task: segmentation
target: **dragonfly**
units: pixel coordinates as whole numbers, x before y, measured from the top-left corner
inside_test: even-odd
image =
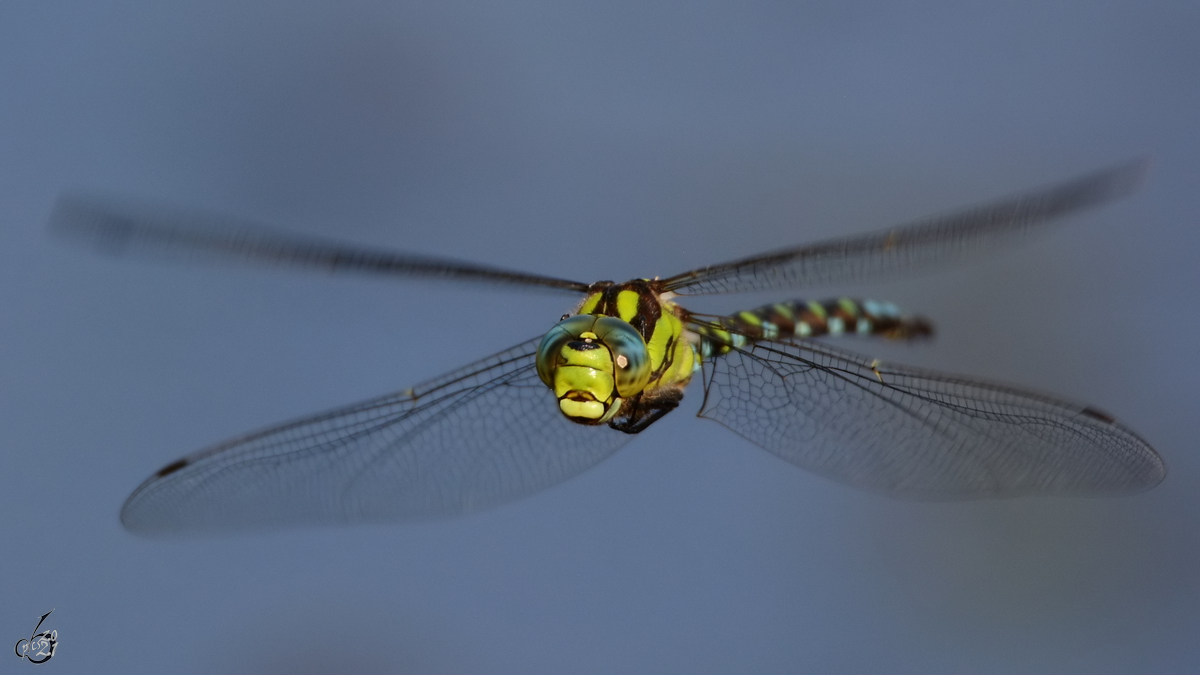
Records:
[[[397,277],[424,277],[558,291],[576,296],[573,306],[549,332],[410,388],[235,438],[172,461],[144,481],[122,505],[121,521],[137,533],[239,530],[315,524],[418,520],[477,511],[545,490],[595,466],[677,407],[693,380],[703,400],[697,416],[714,421],[791,464],[859,489],[906,499],[945,500],[1040,495],[1119,495],[1148,490],[1166,477],[1163,460],[1147,442],[1095,407],[1001,384],[882,362],[841,348],[839,338],[911,342],[931,335],[931,322],[886,302],[851,298],[789,300],[727,315],[700,314],[679,304],[685,296],[787,289],[874,279],[971,256],[1043,229],[1047,223],[1126,195],[1142,181],[1144,162],[1130,162],[966,210],[875,232],[779,250],[664,277],[586,283],[439,258],[376,250],[286,234],[258,225],[180,211],[138,208],[107,198],[62,196],[51,215],[51,229],[111,254],[173,254]]]

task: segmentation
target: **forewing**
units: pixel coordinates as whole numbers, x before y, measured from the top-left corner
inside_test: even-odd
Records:
[[[855,487],[899,497],[922,499],[967,499],[1035,494],[1104,495],[1138,492],[1154,486],[1166,476],[1163,461],[1147,443],[1109,417],[1089,407],[999,385],[899,366],[884,366],[823,344],[806,341],[793,343],[760,343],[722,356],[706,366],[706,399],[700,415],[714,420],[791,463]]]
[[[439,278],[546,288],[577,292],[587,291],[588,284],[452,260],[359,247],[275,232],[262,225],[211,214],[110,199],[79,196],[66,196],[59,199],[50,218],[51,231],[62,236],[89,244],[101,251],[113,255],[202,258],[240,262],[264,263],[326,271],[394,276]]]
[[[1146,172],[1146,162],[1138,161],[1099,171],[1065,183],[954,214],[914,222],[879,232],[796,247],[687,272],[662,281],[664,289],[683,295],[711,294],[805,287],[866,280],[967,257],[1030,232],[1042,223],[1128,194],[1140,184]]]
[[[604,460],[632,437],[604,426],[588,427],[570,422],[559,413],[554,397],[539,379],[533,362],[540,337],[404,392],[385,396],[229,441],[171,464],[141,485],[127,500],[120,515],[127,529],[143,533],[272,528],[283,525],[407,520],[465,513],[509,501],[555,485]]]

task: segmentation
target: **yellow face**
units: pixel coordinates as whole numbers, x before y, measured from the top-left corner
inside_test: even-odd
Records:
[[[595,333],[588,331],[579,335],[580,340],[565,342],[559,352],[559,362],[554,372],[553,387],[561,410],[567,417],[599,422],[605,420],[608,412],[618,407],[615,382],[613,377],[614,365],[611,352],[600,343]]]
[[[640,335],[628,323],[612,317],[589,315],[577,315],[559,322],[543,339],[537,355],[537,368],[542,381],[554,391],[562,413],[573,421],[585,424],[598,424],[608,421],[617,414],[624,399],[641,392],[649,380],[650,370],[646,346]]]

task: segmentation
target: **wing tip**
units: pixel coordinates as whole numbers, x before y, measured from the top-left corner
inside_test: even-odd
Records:
[[[1147,182],[1155,161],[1152,155],[1146,154],[1135,158],[1122,162],[1085,177],[1082,182],[1095,182],[1097,191],[1098,201],[1123,198],[1130,195],[1140,189]]]
[[[99,252],[111,255],[121,255],[127,250],[135,234],[133,223],[119,215],[119,210],[97,198],[79,193],[65,193],[56,200],[47,220],[47,229],[52,236],[91,247]]]

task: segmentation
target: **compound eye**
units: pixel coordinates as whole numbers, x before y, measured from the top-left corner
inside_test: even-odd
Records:
[[[582,333],[591,331],[597,317],[590,315],[575,315],[562,320],[547,332],[539,346],[536,358],[536,367],[540,378],[547,386],[553,389],[554,385],[553,375],[564,345],[572,340],[579,340]]]
[[[630,397],[642,391],[649,381],[651,375],[648,349],[641,335],[628,322],[612,317],[598,317],[591,329],[603,344],[608,347],[613,357],[614,376],[617,392],[621,397]]]
[[[549,387],[554,388],[554,372],[558,366],[563,347],[569,342],[579,341],[584,333],[591,333],[599,343],[609,350],[612,356],[612,375],[618,397],[629,397],[641,392],[649,381],[651,375],[648,350],[642,336],[629,323],[613,317],[590,315],[575,315],[559,322],[544,336],[537,353],[536,364],[539,377]]]

